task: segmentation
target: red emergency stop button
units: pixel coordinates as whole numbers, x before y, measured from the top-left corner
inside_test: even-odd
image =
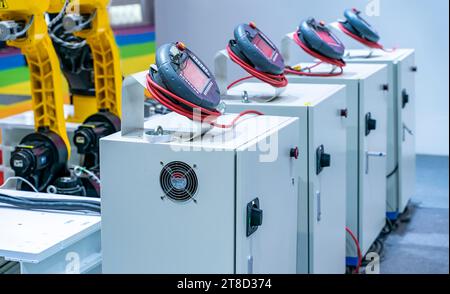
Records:
[[[186,49],[186,45],[182,42],[178,42],[177,41],[176,46],[180,51],[184,51]]]

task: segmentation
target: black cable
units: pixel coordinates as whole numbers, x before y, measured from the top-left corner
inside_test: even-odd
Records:
[[[398,164],[397,164],[392,172],[387,175],[387,178],[389,178],[393,176],[398,170],[399,167]]]
[[[4,194],[0,193],[0,203],[11,205],[21,208],[27,209],[48,210],[78,211],[91,211],[99,213],[101,212],[101,207],[99,202],[91,201],[68,200],[52,199],[29,198],[17,197]]]

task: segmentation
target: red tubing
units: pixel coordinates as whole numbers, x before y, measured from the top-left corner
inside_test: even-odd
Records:
[[[350,235],[354,242],[357,249],[358,259],[358,263],[356,267],[355,272],[357,274],[359,274],[359,272],[362,262],[362,254],[359,242],[354,233],[347,227],[346,228],[346,232]]]
[[[169,109],[194,121],[206,122],[210,124],[215,127],[222,128],[230,128],[234,127],[240,118],[248,114],[263,115],[261,112],[252,110],[245,111],[239,114],[230,124],[226,125],[216,123],[215,120],[222,115],[219,111],[215,110],[211,110],[201,107],[186,100],[176,95],[154,82],[151,77],[147,74],[147,89],[157,101]],[[192,109],[193,110],[188,110],[181,105],[184,105]],[[176,101],[173,101],[166,96],[168,96]],[[194,109],[198,111],[194,113]]]
[[[228,44],[227,51],[229,56],[231,60],[240,66],[251,75],[251,77],[246,77],[232,83],[228,86],[228,89],[234,86],[240,82],[244,80],[251,79],[249,78],[254,77],[276,88],[280,88],[288,86],[288,81],[284,74],[276,75],[263,72],[259,71],[242,60],[232,51]]]

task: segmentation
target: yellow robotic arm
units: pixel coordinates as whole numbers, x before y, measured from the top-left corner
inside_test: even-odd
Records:
[[[66,131],[63,107],[63,99],[60,68],[58,59],[51,40],[48,34],[45,18],[45,13],[50,9],[59,9],[60,0],[41,0],[37,1],[21,0],[3,0],[0,9],[0,40],[6,41],[9,46],[20,48],[27,60],[30,72],[32,103],[36,131],[22,139],[20,145],[15,148],[11,155],[11,166],[15,172],[16,176],[21,176],[33,183],[39,191],[43,191],[58,178],[67,175],[67,162],[70,155],[70,145]]]
[[[50,7],[51,1],[53,9],[58,9],[61,1],[57,0],[52,1],[46,0],[33,1],[25,0],[4,0],[2,9],[0,7],[0,39],[3,39],[10,46],[19,48],[25,56],[29,65],[32,95],[32,101],[36,130],[47,128],[61,137],[64,141],[68,149],[70,145],[66,131],[63,109],[63,98],[60,69],[58,59],[47,31],[47,27],[45,19],[45,14]]]
[[[66,31],[72,33],[76,36],[86,40],[91,49],[94,63],[94,74],[97,105],[97,110],[105,110],[121,118],[121,101],[122,75],[120,67],[120,57],[118,47],[115,41],[114,35],[110,25],[108,12],[107,8],[111,0],[71,0],[66,10],[66,15],[63,20],[63,24]]]
[[[111,0],[72,0],[64,1],[65,15],[62,20],[62,25],[66,33],[70,33],[86,42],[91,51],[93,64],[96,109],[91,106],[92,99],[82,99],[83,97],[74,97],[75,119],[83,118],[83,123],[76,131],[74,135],[74,143],[82,159],[82,165],[95,173],[99,173],[99,142],[101,138],[121,130],[120,129],[122,82],[122,73],[120,67],[120,57],[118,48],[110,25],[107,7]]]

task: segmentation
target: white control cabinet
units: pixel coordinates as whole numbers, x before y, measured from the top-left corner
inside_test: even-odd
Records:
[[[312,85],[290,84],[279,97],[269,102],[260,102],[275,92],[269,85],[260,83],[244,83],[230,90],[227,96],[223,96],[227,111],[236,113],[246,110],[257,110],[269,115],[276,115],[300,118],[299,142],[299,181],[298,226],[297,273],[345,273],[345,221],[346,199],[346,133],[347,119],[340,114],[346,107],[346,95],[345,86],[331,85]],[[244,90],[249,99],[243,101]]]
[[[387,67],[383,65],[368,65],[350,64],[345,67],[343,75],[335,77],[311,77],[289,76],[289,83],[314,84],[338,84],[347,86],[347,107],[348,111],[347,132],[347,227],[355,233],[359,241],[363,255],[367,253],[369,248],[378,236],[385,224],[386,210],[386,163],[387,141],[387,108],[389,93],[392,89],[389,84],[387,76]],[[357,254],[353,240],[347,234],[347,265],[355,265],[357,261]],[[313,70],[324,73],[331,68],[327,65],[320,65]],[[301,64],[308,67],[313,64]]]
[[[390,53],[377,50],[373,52],[369,57],[367,50],[348,50],[346,62],[353,63],[386,64],[388,68],[388,73],[389,83],[393,88],[388,95],[390,95],[388,107],[388,149],[387,172],[388,181],[387,184],[387,215],[392,220],[397,219],[399,213],[404,211],[409,201],[415,192],[416,166],[415,137],[415,105],[416,101],[415,84],[415,79],[417,68],[415,61],[415,51],[412,49],[398,49]]]
[[[155,117],[143,123],[143,100],[139,97],[142,93],[142,76],[126,78],[124,86],[122,132],[101,139],[102,213],[102,237],[103,273],[152,273],[156,274],[179,273],[241,273],[287,274],[296,272],[297,193],[297,160],[290,155],[298,144],[299,124],[296,118],[262,116],[245,118],[233,129],[226,130],[215,128],[209,130],[201,136],[191,135],[196,125],[187,119],[176,114]],[[226,115],[219,118],[218,123],[229,123],[237,115]],[[159,127],[163,129],[160,136],[147,135]],[[183,139],[177,139],[181,133],[189,135]]]

